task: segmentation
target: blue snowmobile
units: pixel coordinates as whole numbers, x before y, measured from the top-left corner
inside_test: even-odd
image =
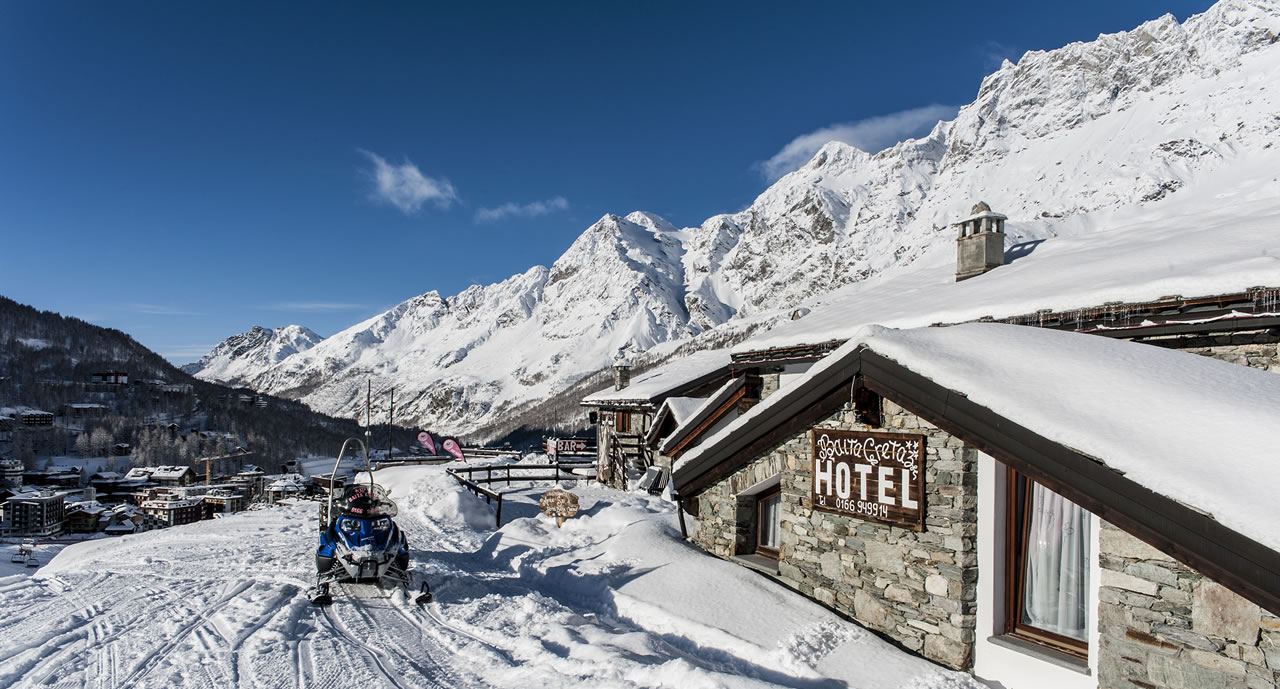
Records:
[[[412,582],[408,571],[410,556],[406,537],[392,518],[397,515],[397,506],[383,487],[372,482],[372,471],[369,483],[358,483],[342,488],[339,499],[335,502],[337,469],[348,443],[344,443],[330,480],[329,499],[322,507],[319,523],[320,537],[316,552],[317,582],[310,599],[314,605],[332,604],[330,585],[335,582],[350,581],[397,585],[408,591]],[[414,602],[420,605],[430,601],[431,593],[425,579]],[[366,452],[366,470],[369,464]]]

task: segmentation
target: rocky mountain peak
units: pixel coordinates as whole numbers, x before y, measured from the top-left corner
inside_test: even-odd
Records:
[[[953,278],[955,242],[950,226],[981,200],[1009,218],[1005,230],[1013,243],[1091,231],[1119,208],[1150,208],[1208,178],[1245,165],[1272,170],[1255,159],[1280,139],[1280,101],[1269,87],[1280,61],[1280,0],[1225,0],[1181,24],[1167,15],[1122,32],[1052,50],[1029,52],[983,79],[974,101],[924,136],[872,154],[840,142],[828,142],[804,165],[776,181],[741,212],[713,216],[697,227],[679,229],[654,213],[606,214],[585,230],[549,268],[538,266],[495,285],[472,286],[452,298],[430,291],[276,363],[244,364],[256,388],[305,400],[320,411],[346,416],[370,378],[394,383],[406,413],[461,434],[484,428],[522,404],[544,399],[608,364],[610,356],[624,346],[638,353],[669,343],[731,330],[752,317],[767,322],[844,285],[936,266],[947,281]]]

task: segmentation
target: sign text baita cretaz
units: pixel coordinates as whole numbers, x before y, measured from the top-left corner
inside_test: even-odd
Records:
[[[811,433],[813,465],[812,470],[812,498],[814,508],[866,520],[883,522],[914,530],[922,530],[924,515],[924,435],[813,429]]]

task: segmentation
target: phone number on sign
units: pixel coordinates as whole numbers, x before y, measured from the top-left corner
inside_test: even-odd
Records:
[[[838,497],[834,499],[834,508],[841,510],[851,512],[856,514],[879,518],[889,518],[889,506],[884,504],[873,502],[858,500],[843,499]]]

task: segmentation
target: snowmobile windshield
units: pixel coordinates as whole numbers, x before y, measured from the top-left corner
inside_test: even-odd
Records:
[[[392,517],[397,514],[397,507],[383,487],[376,484],[357,484],[346,487],[343,492],[341,503],[341,509],[344,514],[361,517],[368,517],[381,516]]]

